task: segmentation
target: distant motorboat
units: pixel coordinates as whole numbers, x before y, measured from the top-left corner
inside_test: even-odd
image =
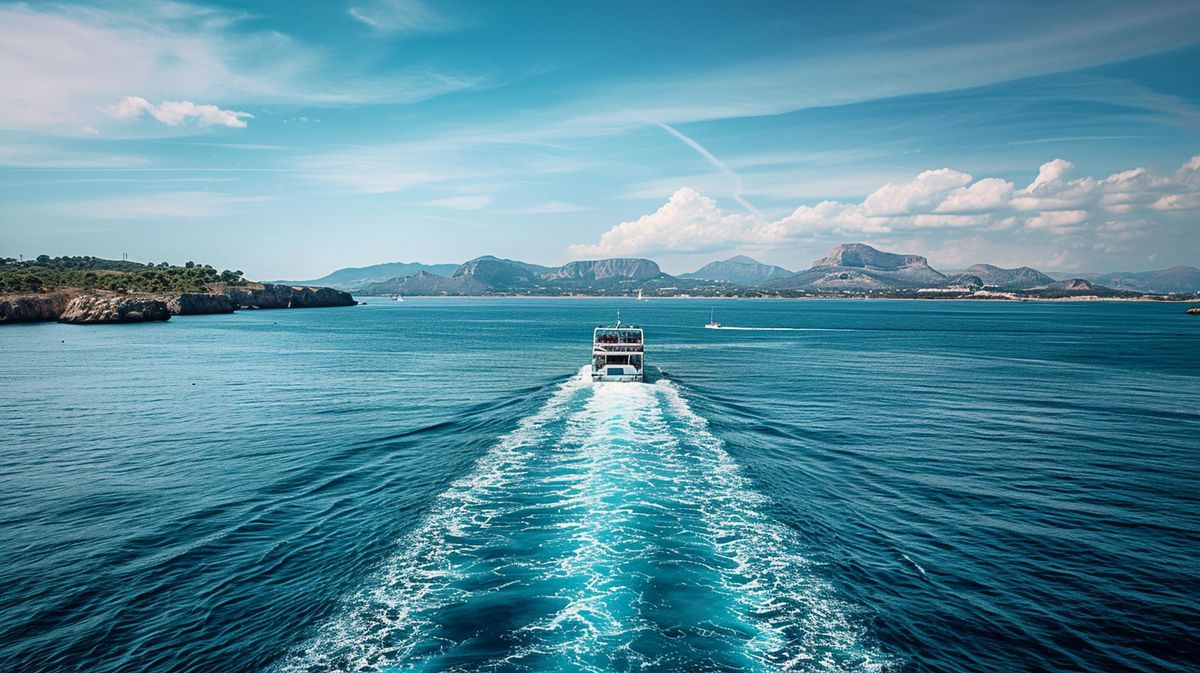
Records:
[[[722,328],[722,325],[714,320],[714,309],[710,309],[710,321],[704,325],[705,328],[712,329],[718,329]]]
[[[404,302],[403,296],[399,295],[394,295],[394,300],[398,302]]]

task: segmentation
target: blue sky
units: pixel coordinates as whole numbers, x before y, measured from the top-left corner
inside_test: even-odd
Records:
[[[0,256],[82,254],[179,263],[191,259],[242,270],[256,278],[306,278],[344,267],[391,261],[459,262],[485,253],[549,264],[581,258],[648,255],[675,273],[738,253],[801,269],[836,243],[856,241],[927,256],[938,268],[953,269],[982,261],[1063,271],[1145,269],[1200,262],[1200,7],[1192,2],[839,3],[620,3],[352,0],[348,2],[146,3],[122,2],[0,4]]]

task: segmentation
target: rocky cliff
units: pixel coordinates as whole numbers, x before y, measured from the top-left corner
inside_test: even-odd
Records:
[[[124,323],[131,322],[162,321],[169,319],[171,315],[165,302],[157,299],[119,295],[111,296],[90,294],[76,296],[70,300],[58,318],[59,322],[75,324]]]
[[[168,296],[163,299],[172,315],[192,315],[232,313],[236,307],[232,299],[227,294],[209,293],[193,293],[189,292]]]
[[[120,294],[102,291],[83,292],[73,289],[46,294],[31,294],[0,297],[0,324],[55,321],[78,324],[154,320],[165,320],[171,315],[190,315],[230,313],[239,308],[302,308],[348,306],[358,304],[349,293],[324,287],[294,286],[271,284],[250,284],[242,286],[225,287],[213,292],[190,292],[163,294]]]
[[[880,251],[866,244],[855,243],[835,246],[826,257],[813,262],[813,267],[836,267],[865,268],[881,270],[898,270],[906,268],[929,268],[926,257],[915,255],[899,254]]]
[[[31,322],[45,322],[57,320],[62,313],[74,294],[64,292],[44,295],[25,295],[6,297],[0,297],[0,324]]]
[[[326,287],[294,286],[275,284],[249,284],[244,286],[226,287],[220,292],[229,298],[236,308],[304,308],[349,306],[357,304],[350,293]]]
[[[542,275],[545,281],[587,281],[620,278],[645,279],[655,277],[662,273],[658,265],[651,260],[638,258],[616,258],[612,259],[594,260],[571,262]]]
[[[945,284],[946,277],[929,266],[926,257],[883,252],[865,244],[856,243],[835,246],[826,257],[815,261],[812,268],[789,277],[768,282],[766,286],[784,289],[810,289],[822,291],[843,290],[881,290],[903,288],[939,287]]]

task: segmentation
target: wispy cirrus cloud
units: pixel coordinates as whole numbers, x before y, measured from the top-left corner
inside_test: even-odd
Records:
[[[225,216],[244,205],[274,201],[274,196],[241,196],[209,191],[166,191],[143,195],[83,200],[58,204],[44,208],[42,212],[84,220],[135,220],[162,221],[204,219]]]
[[[528,206],[509,209],[504,212],[512,214],[532,214],[536,215],[549,214],[562,214],[580,212],[592,210],[587,206],[559,201],[549,201]]]
[[[0,129],[65,134],[105,134],[113,123],[112,110],[141,110],[167,124],[176,119],[210,120],[210,126],[234,126],[248,118],[232,109],[236,105],[339,105],[373,103],[410,103],[482,84],[479,76],[412,67],[377,75],[353,67],[322,48],[307,45],[276,30],[255,30],[242,13],[181,3],[134,3],[103,8],[80,5],[11,5],[0,7],[0,80],[5,84],[0,100]],[[148,101],[143,105],[125,97],[136,97]]]
[[[460,23],[421,0],[364,0],[354,4],[347,10],[349,15],[358,21],[381,33],[392,34],[409,34],[429,32],[439,32],[457,28]]]
[[[986,12],[963,12],[953,32],[935,24],[918,30],[903,40],[895,40],[891,30],[850,42],[812,43],[811,49],[767,59],[749,60],[721,68],[701,70],[665,82],[659,77],[621,81],[610,87],[600,83],[577,115],[567,123],[579,132],[602,132],[646,124],[648,117],[669,124],[776,115],[803,109],[846,105],[866,101],[979,87],[1006,81],[1089,68],[1196,42],[1200,21],[1200,7],[1186,3],[1158,2],[1146,5],[1143,12],[1132,13],[1123,5],[1089,7],[1087,13],[1074,13],[1067,22],[1052,9],[1031,9],[1000,22]],[[1136,87],[1121,94],[1138,100],[1139,105],[1169,109],[1194,117],[1196,111],[1176,98]],[[1093,92],[1111,102],[1114,93],[1111,82],[1103,93]],[[970,40],[951,38],[947,35],[972,35]]]
[[[761,215],[760,211],[747,201],[743,196],[744,188],[742,178],[728,166],[697,141],[667,124],[655,120],[655,124],[694,150],[722,174],[729,178],[732,182],[731,191],[731,197],[744,208],[752,214]]]
[[[492,197],[488,195],[463,195],[459,196],[453,196],[434,199],[422,202],[417,205],[430,206],[458,210],[479,210],[486,207],[492,203]]]

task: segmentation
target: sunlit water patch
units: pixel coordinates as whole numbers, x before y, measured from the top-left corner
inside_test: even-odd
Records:
[[[763,500],[674,384],[591,384],[584,370],[556,390],[543,407],[497,443],[468,474],[440,496],[430,515],[398,544],[398,551],[343,610],[278,668],[279,672],[341,670],[479,671],[766,670],[882,670],[888,663],[807,557],[793,531],[764,513]]]

